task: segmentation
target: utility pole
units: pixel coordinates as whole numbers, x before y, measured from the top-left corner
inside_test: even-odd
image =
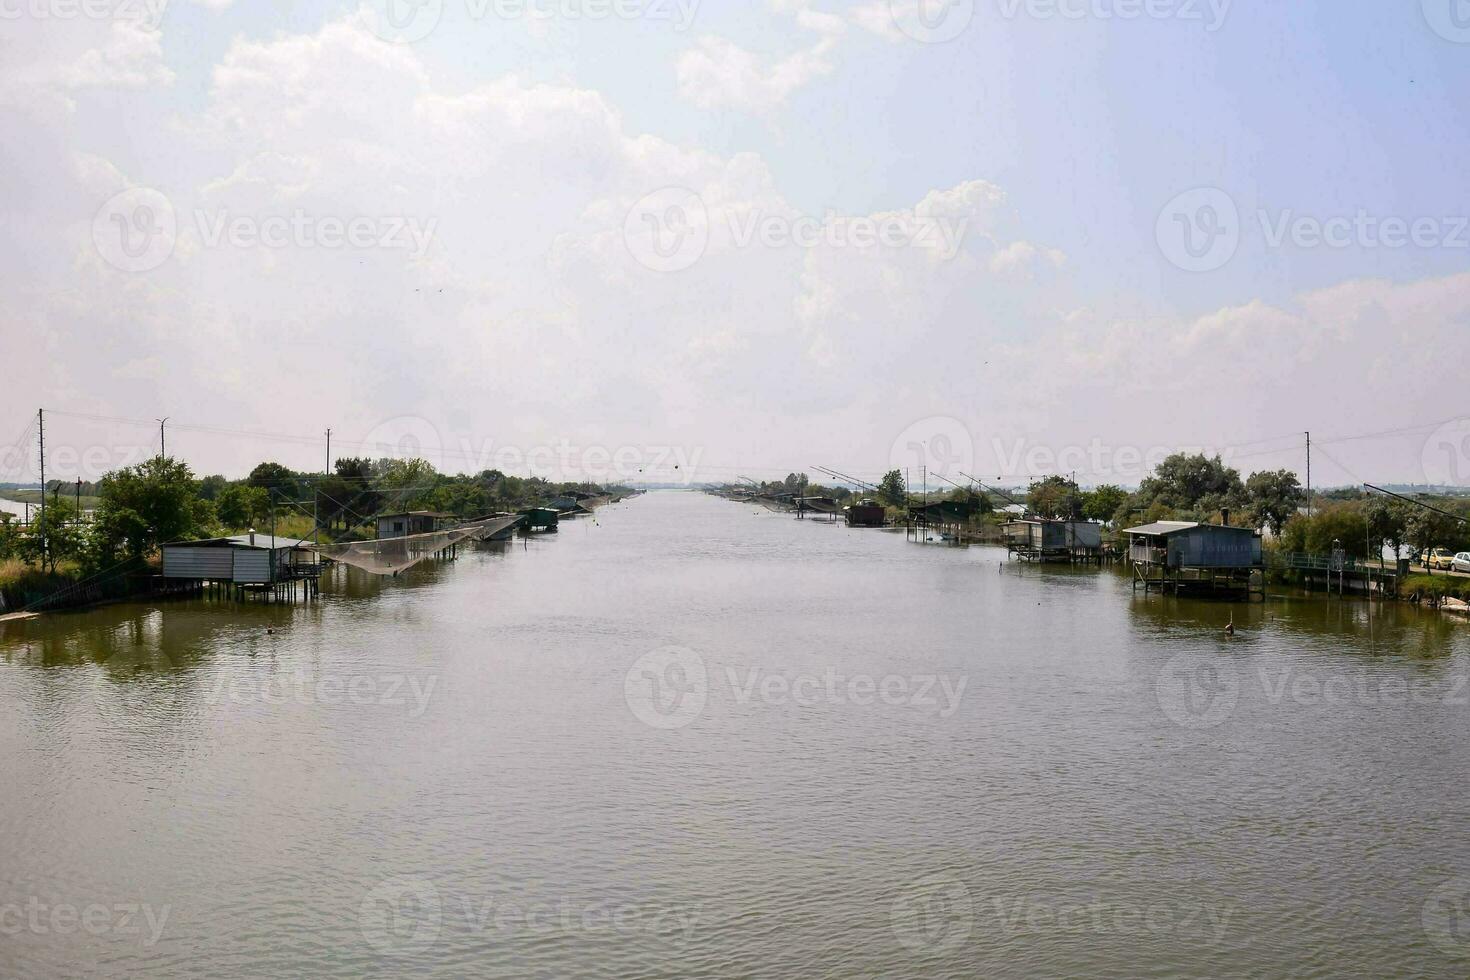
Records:
[[[79,476],[76,481],[75,490],[76,523],[81,524],[80,492],[82,481]]]
[[[165,429],[165,424],[169,417],[165,417],[157,420],[160,426],[160,459],[166,458]]]
[[[330,445],[332,431],[331,428],[327,428],[325,433],[326,439],[326,468],[324,475],[330,475],[332,468],[332,459]]]
[[[1306,431],[1306,475],[1307,491],[1306,495],[1307,501],[1307,515],[1310,520],[1312,514],[1312,495],[1311,472],[1311,452],[1310,431]]]
[[[45,514],[45,474],[44,465],[45,461],[44,446],[44,409],[38,409],[39,451],[40,477],[40,516],[39,520],[41,531],[41,566],[43,573],[46,569],[47,557],[47,548]]]

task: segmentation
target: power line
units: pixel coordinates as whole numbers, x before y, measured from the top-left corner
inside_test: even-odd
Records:
[[[1420,501],[1368,483],[1362,485],[1369,489],[1406,502],[1441,515],[1451,518],[1463,524],[1470,524],[1470,519],[1433,506]]]

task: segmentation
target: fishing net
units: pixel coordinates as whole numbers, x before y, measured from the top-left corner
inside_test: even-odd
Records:
[[[519,515],[509,515],[461,525],[445,530],[368,541],[312,546],[323,557],[377,574],[396,574],[456,544],[469,539],[484,540],[520,520]]]

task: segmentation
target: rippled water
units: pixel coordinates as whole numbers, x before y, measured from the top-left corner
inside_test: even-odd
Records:
[[[316,604],[292,606],[196,601],[119,605],[0,627],[0,974],[646,976],[985,976],[1466,975],[1470,970],[1470,639],[1470,625],[1411,609],[1306,597],[1233,608],[1238,636],[1222,634],[1231,606],[1133,596],[1126,573],[1013,567],[998,548],[922,546],[896,534],[795,520],[697,494],[665,491],[613,506],[560,532],[379,582],[339,569]]]

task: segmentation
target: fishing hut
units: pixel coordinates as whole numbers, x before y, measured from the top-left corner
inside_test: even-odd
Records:
[[[809,514],[828,517],[830,521],[836,521],[839,507],[835,499],[829,496],[797,496],[795,502],[798,519],[804,518]]]
[[[554,507],[565,516],[582,516],[609,502],[609,496],[605,494],[576,491],[570,491],[549,501],[550,506]]]
[[[907,508],[908,515],[906,536],[921,542],[931,540],[929,530],[938,530],[942,541],[957,545],[964,544],[966,539],[966,530],[972,518],[982,512],[979,498],[973,498],[965,500],[945,500],[912,504]]]
[[[868,498],[843,508],[845,519],[848,526],[853,527],[883,527],[886,521],[886,512],[884,506]]]
[[[309,541],[252,533],[239,535],[162,544],[162,573],[165,580],[194,583],[198,588],[225,589],[232,590],[236,599],[257,593],[272,598],[294,598],[299,584],[308,597],[316,596],[322,569],[322,561]]]
[[[412,535],[431,533],[443,529],[456,521],[455,516],[448,513],[424,510],[389,514],[382,514],[377,517],[377,538],[381,540]]]
[[[1160,521],[1123,530],[1128,540],[1128,557],[1134,572],[1133,587],[1143,584],[1146,592],[1219,596],[1260,595],[1264,599],[1264,566],[1261,537],[1256,529],[1217,524],[1177,521]]]
[[[527,532],[557,532],[560,514],[555,507],[533,507],[519,511],[523,519],[521,525]]]
[[[755,498],[755,502],[769,510],[776,512],[794,512],[798,509],[795,500],[795,494],[788,492],[763,492],[758,493]]]
[[[512,538],[517,528],[523,524],[525,518],[524,514],[504,512],[494,512],[474,519],[467,523],[478,525],[480,529],[476,536],[481,541],[505,541]]]
[[[1067,562],[1075,564],[1102,563],[1101,524],[1095,521],[1039,518],[1034,517],[1008,521],[1001,528],[1009,556],[1023,561],[1046,562]]]

